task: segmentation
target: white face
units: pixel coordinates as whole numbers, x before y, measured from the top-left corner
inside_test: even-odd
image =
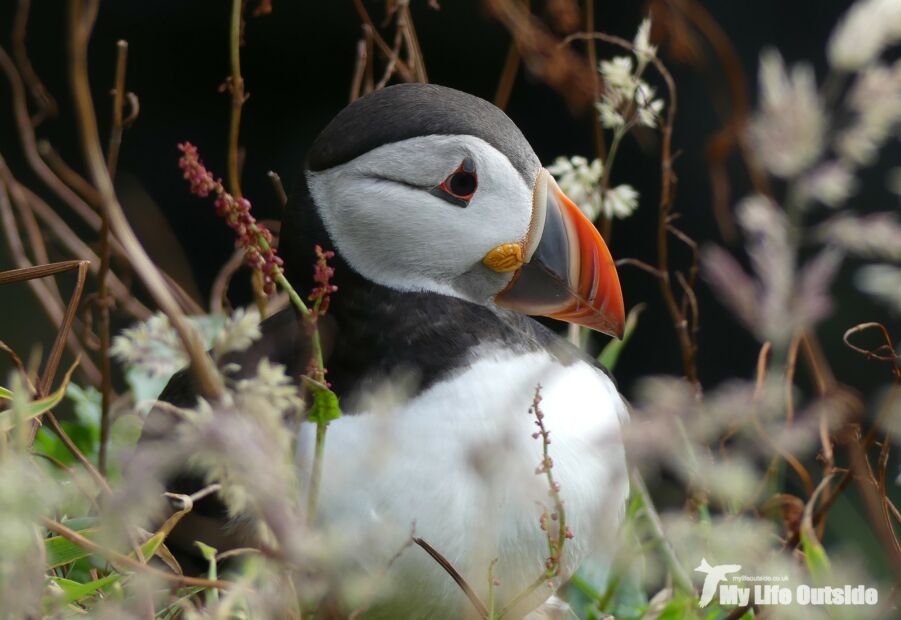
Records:
[[[365,278],[395,290],[439,292],[485,305],[510,282],[513,273],[498,273],[481,264],[486,254],[501,244],[526,242],[533,210],[532,189],[503,153],[478,137],[460,135],[442,136],[432,135],[386,144],[345,163],[323,171],[307,173],[309,187],[329,235],[346,261]],[[477,187],[466,207],[457,205],[433,192],[466,161],[474,165]]]

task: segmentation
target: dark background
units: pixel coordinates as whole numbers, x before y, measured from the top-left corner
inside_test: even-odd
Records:
[[[218,89],[228,73],[229,1],[154,0],[150,2],[103,2],[89,49],[92,85],[104,142],[109,125],[116,39],[129,40],[127,88],[140,98],[140,117],[125,134],[119,170],[120,197],[152,257],[206,301],[214,275],[233,250],[233,233],[216,218],[211,205],[190,195],[177,167],[177,142],[188,140],[196,144],[209,167],[224,177],[230,98]],[[301,174],[305,151],[320,129],[347,103],[361,25],[350,0],[307,2],[274,0],[272,15],[247,18],[241,68],[249,97],[243,112],[241,143],[246,150],[242,185],[259,219],[279,218],[279,208],[265,172],[277,170],[289,189]],[[437,12],[424,0],[413,0],[412,9],[430,79],[492,100],[510,40],[509,33],[476,1],[444,0]],[[810,59],[822,79],[825,70],[824,47],[830,30],[850,3],[843,1],[732,0],[702,3],[729,36],[738,53],[753,97],[759,53],[766,45],[778,47],[788,62]],[[674,135],[678,189],[674,208],[683,215],[679,226],[698,241],[722,243],[713,215],[705,146],[723,122],[713,102],[725,87],[714,62],[706,74],[672,61],[663,50],[678,87],[679,109]],[[508,110],[546,165],[559,155],[593,155],[590,110],[573,115],[563,98],[524,71],[519,73]],[[65,11],[56,0],[34,0],[29,28],[29,53],[34,66],[59,103],[61,114],[39,126],[38,135],[48,138],[72,166],[83,172],[66,76]],[[628,266],[620,271],[628,307],[645,300],[649,305],[615,372],[625,395],[631,395],[637,377],[653,374],[682,374],[673,328],[652,277]],[[627,139],[614,167],[613,184],[630,183],[641,192],[641,205],[635,216],[616,224],[611,249],[616,258],[635,257],[654,264],[659,178],[658,145]],[[835,287],[836,309],[817,332],[839,379],[859,389],[868,400],[888,376],[874,363],[864,361],[840,344],[843,331],[859,321],[891,319],[856,292],[849,279],[854,267],[846,265]],[[698,286],[701,320],[699,371],[708,390],[727,377],[751,377],[759,345],[735,322],[701,282]],[[54,330],[23,284],[0,289],[0,337],[26,356],[36,341],[49,348]],[[48,198],[52,197],[35,183],[22,159],[11,115],[8,84],[0,82],[0,150],[18,178]],[[597,29],[631,39],[647,7],[641,2],[597,2]],[[750,188],[737,156],[730,161],[733,203]],[[14,2],[5,0],[0,11],[0,41],[7,50]],[[674,243],[672,266],[685,269],[689,256]],[[250,289],[239,284],[233,288],[233,302],[247,302]],[[384,3],[366,2],[375,21],[382,21]],[[0,243],[0,270],[12,266],[5,242]],[[866,188],[854,206],[868,210]],[[620,52],[601,45],[600,59]],[[807,376],[799,370],[800,386],[807,386]],[[61,278],[64,292],[71,280]],[[540,1],[534,11],[544,16]],[[873,184],[885,177],[873,174]]]

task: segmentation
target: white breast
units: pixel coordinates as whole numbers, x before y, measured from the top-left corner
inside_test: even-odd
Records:
[[[357,415],[346,415],[330,425],[327,437],[319,516],[337,550],[334,554],[371,575],[383,575],[389,562],[409,536],[414,521],[416,533],[443,554],[483,597],[486,593],[488,564],[498,557],[496,572],[501,584],[495,591],[501,606],[539,576],[548,553],[545,535],[538,526],[543,505],[550,504],[546,479],[534,473],[541,459],[541,440],[531,438],[537,427],[528,412],[537,383],[541,383],[546,427],[551,431],[550,453],[574,538],[567,543],[564,553],[566,572],[571,573],[588,554],[609,549],[624,510],[628,487],[620,427],[627,417],[624,403],[609,378],[583,361],[565,366],[545,352],[522,354],[483,349],[467,370],[438,383],[412,399],[399,398],[388,389]],[[408,548],[390,569],[395,594],[379,617],[428,618],[459,618],[467,601],[448,575],[418,547]],[[312,455],[313,428],[302,431],[300,450]],[[524,607],[534,607],[551,593],[541,590]]]

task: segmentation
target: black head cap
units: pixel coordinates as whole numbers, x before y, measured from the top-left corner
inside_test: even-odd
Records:
[[[430,84],[409,83],[397,85],[381,89],[355,101],[343,109],[318,136],[309,151],[307,166],[310,171],[320,171],[346,162],[382,145],[421,136],[434,135],[469,135],[481,138],[505,155],[530,185],[534,182],[540,163],[533,150],[521,132],[505,113],[492,104],[480,98],[451,88]]]

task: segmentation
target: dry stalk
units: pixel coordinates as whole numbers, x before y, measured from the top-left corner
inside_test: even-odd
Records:
[[[96,10],[97,0],[89,0],[85,9],[82,0],[70,0],[69,33],[70,77],[84,156],[93,182],[99,193],[113,232],[125,249],[129,260],[144,283],[179,335],[191,361],[201,395],[213,401],[218,401],[224,393],[222,379],[207,353],[199,336],[187,320],[164,279],[139,242],[129,224],[116,196],[99,141],[97,123],[88,81],[87,64],[87,44],[93,23],[89,18]]]
[[[67,343],[75,356],[83,356],[85,363],[81,368],[90,382],[99,382],[100,374],[71,329],[74,320],[84,283],[81,273],[87,269],[87,264],[80,268],[80,261],[73,261],[67,264],[72,265],[62,270],[79,268],[79,280],[68,307],[64,310],[62,300],[54,296],[52,290],[39,280],[43,275],[22,275],[28,274],[40,273],[40,267],[35,268],[27,257],[12,210],[4,179],[0,178],[0,217],[7,240],[15,262],[20,269],[16,271],[19,279],[12,281],[27,281],[52,322],[60,326],[56,341],[62,346]],[[55,342],[46,370],[52,369],[54,377],[62,352],[57,351]],[[37,389],[43,393],[49,387],[39,382]],[[4,165],[0,157],[0,168]]]
[[[412,540],[434,559],[448,574],[457,584],[467,597],[481,618],[485,620],[489,618],[488,610],[473,589],[466,580],[446,558],[438,551],[422,538],[414,537]]]
[[[72,255],[84,258],[90,262],[90,271],[99,275],[100,265],[100,257],[86,244],[79,237],[46,202],[26,187],[18,186],[22,189],[34,213],[49,230],[52,237],[61,243]],[[109,272],[107,280],[111,291],[122,309],[135,318],[141,320],[147,319],[151,314],[150,310],[138,300],[134,296],[114,272]],[[0,164],[0,178],[8,171]]]
[[[494,101],[495,105],[502,110],[506,109],[516,80],[521,60],[521,55],[515,37],[509,45],[503,68],[497,86]],[[531,11],[531,0],[522,0],[527,11]]]
[[[82,220],[95,231],[99,231],[102,225],[101,218],[96,211],[49,167],[42,157],[28,113],[23,83],[14,64],[3,48],[0,46],[0,71],[6,75],[11,87],[11,101],[15,122],[25,158],[31,169],[46,186]],[[113,252],[118,256],[128,259],[128,253],[116,237],[111,240]],[[134,116],[137,109],[137,100],[128,92],[126,97],[131,107],[131,115],[123,121],[126,126]],[[133,310],[143,307],[125,292],[122,297]],[[27,189],[23,188],[30,197],[30,202],[40,218],[46,221],[35,205],[36,200],[34,193]],[[61,227],[62,219],[56,216],[53,226],[55,230]],[[176,290],[180,300],[189,299],[183,292]],[[77,253],[78,256],[90,256],[85,253]],[[95,266],[99,270],[99,260]],[[124,288],[117,285],[116,289]],[[172,287],[172,282],[167,280]]]
[[[539,77],[568,101],[573,109],[583,109],[594,101],[595,93],[592,88],[594,68],[588,66],[586,62],[570,49],[561,45],[558,40],[541,21],[534,17],[524,5],[514,0],[485,0],[486,7],[507,29],[512,35],[523,60],[532,72]]]
[[[113,396],[111,363],[109,351],[111,342],[110,325],[110,311],[113,301],[109,294],[107,279],[110,271],[110,229],[107,209],[101,209],[100,252],[101,265],[98,277],[98,292],[95,300],[100,316],[98,327],[100,344],[100,355],[102,379],[101,386],[102,402],[101,406],[100,439],[98,458],[98,470],[105,475],[107,462],[107,450],[111,422],[110,417],[110,409]],[[115,177],[119,156],[123,131],[123,112],[128,43],[121,39],[117,44],[117,51],[113,99],[113,119],[106,159],[108,172],[111,178]]]
[[[364,38],[357,43],[357,53],[351,85],[349,98],[349,102],[353,102],[367,92],[361,92],[363,88],[364,77],[369,66],[370,68],[369,55],[371,44],[371,32],[367,26],[363,25]]]
[[[720,113],[726,118],[723,128],[708,140],[706,154],[709,163],[714,215],[723,238],[730,242],[737,240],[737,233],[729,208],[730,186],[726,164],[732,152],[737,148],[756,193],[771,196],[769,180],[758,162],[751,154],[745,138],[745,131],[750,114],[747,82],[739,56],[725,32],[698,0],[654,0],[649,7],[655,26],[664,30],[663,40],[668,43],[668,50],[681,61],[690,63],[705,73],[710,73],[707,59],[698,48],[691,29],[695,29],[709,46],[721,67],[723,77],[708,75],[708,81],[712,89],[720,89],[724,83],[727,88],[729,109]],[[724,98],[712,97],[712,102],[716,105]]]
[[[83,536],[77,532],[54,520],[41,516],[41,524],[48,530],[68,540],[74,544],[109,561],[123,570],[128,569],[132,571],[143,573],[178,586],[194,586],[206,588],[228,589],[232,587],[232,582],[221,580],[213,580],[180,575],[160,570],[120,553],[106,548]]]
[[[1,46],[0,49],[0,70],[6,75],[11,87],[11,102],[16,125],[25,157],[32,170],[49,189],[85,222],[95,230],[99,230],[101,217],[52,171],[39,155],[34,130],[28,113],[23,83],[12,61]]]
[[[42,82],[32,66],[27,54],[26,42],[27,30],[31,0],[19,0],[17,9],[15,14],[11,36],[12,52],[20,74],[27,87],[38,110],[31,119],[31,124],[35,127],[41,123],[44,119],[57,117],[58,107],[56,101]]]
[[[894,530],[886,502],[887,497],[884,492],[884,486],[876,479],[867,455],[859,441],[852,441],[850,446],[851,454],[850,470],[864,501],[864,505],[871,523],[882,542],[889,560],[898,576],[901,576],[901,548]],[[883,444],[884,459],[888,458],[887,447],[887,439]]]
[[[21,223],[24,228],[34,259],[34,264],[47,264],[51,262],[40,226],[21,185],[17,183],[8,184],[8,193],[17,212]],[[45,281],[55,303],[62,305],[62,295],[54,279]]]
[[[280,176],[274,171],[271,170],[267,172],[267,176],[269,179],[278,200],[279,205],[283,210],[286,206],[288,201],[288,197]]]
[[[79,237],[48,204],[27,187],[18,183],[0,156],[0,180],[8,187],[10,195],[14,200],[18,200],[20,195],[28,207],[49,230],[51,236],[61,243],[72,255],[89,260],[91,273],[99,273],[101,259]],[[109,273],[109,283],[111,290],[126,311],[137,319],[147,319],[151,312],[133,296],[115,274]]]
[[[243,27],[243,0],[232,0],[229,49],[230,53],[230,75],[227,81],[227,89],[231,95],[231,111],[230,115],[227,164],[228,180],[230,191],[237,199],[242,197],[240,182],[239,159],[239,139],[242,109],[246,99],[243,79],[240,66],[240,50]]]
[[[674,198],[675,179],[672,167],[672,136],[677,104],[675,84],[671,75],[659,58],[653,56],[649,59],[666,84],[669,98],[666,117],[661,129],[662,138],[661,153],[661,189],[657,233],[658,264],[657,269],[661,293],[674,326],[679,344],[686,379],[700,392],[701,387],[696,364],[697,346],[696,336],[682,305],[677,300],[671,277],[669,262],[669,236],[673,230],[671,223],[673,216],[671,209]],[[561,45],[568,45],[577,40],[597,39],[631,51],[633,47],[632,43],[620,37],[596,32],[571,34],[564,39]],[[690,273],[696,273],[696,255]]]
[[[406,62],[399,58],[398,56],[386,42],[379,32],[367,10],[363,4],[362,0],[353,0],[354,6],[364,25],[372,35],[372,39],[386,58],[393,64],[403,80],[407,82],[413,82],[417,81],[414,73]]]

